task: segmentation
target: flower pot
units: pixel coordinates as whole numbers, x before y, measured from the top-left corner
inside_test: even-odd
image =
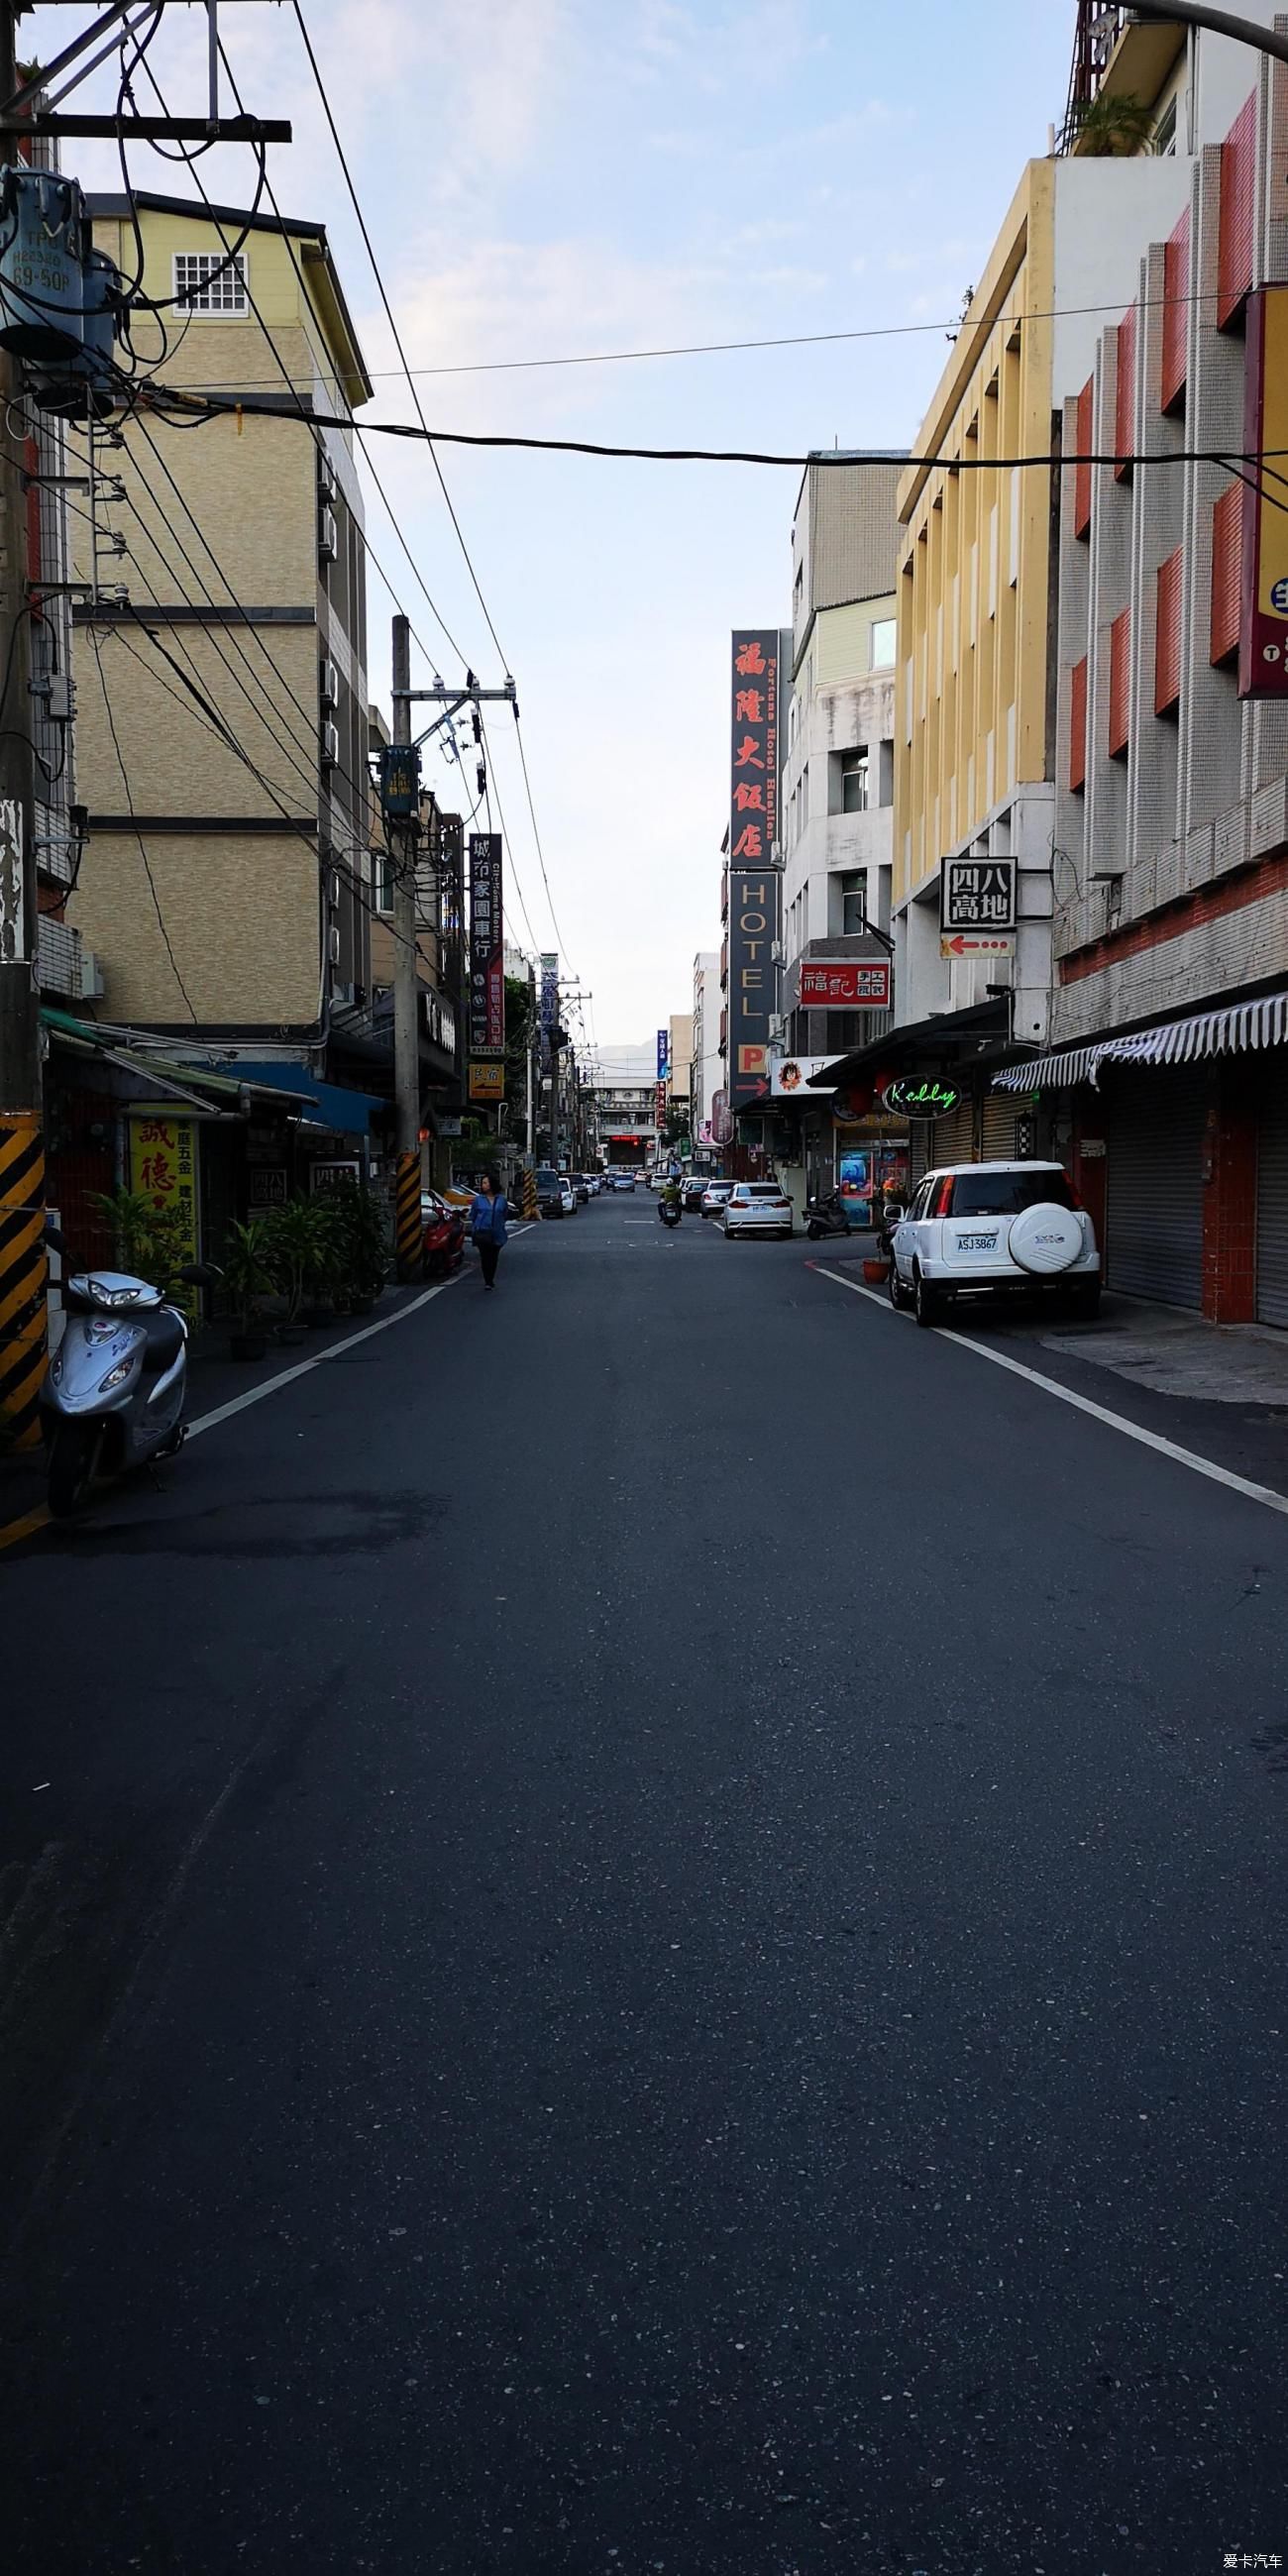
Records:
[[[881,1285],[887,1281],[889,1273],[889,1262],[884,1258],[866,1257],[862,1263],[864,1280],[873,1285]]]
[[[247,1332],[232,1331],[229,1340],[229,1355],[234,1361],[251,1362],[261,1361],[266,1357],[269,1345],[267,1333],[263,1329]]]
[[[277,1336],[279,1344],[290,1347],[298,1346],[304,1342],[307,1329],[303,1321],[297,1319],[278,1323]]]

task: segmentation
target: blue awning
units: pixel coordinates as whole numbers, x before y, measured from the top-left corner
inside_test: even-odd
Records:
[[[239,1080],[279,1090],[309,1101],[308,1122],[343,1136],[368,1136],[372,1113],[388,1111],[390,1104],[381,1098],[322,1080],[303,1065],[284,1062],[237,1059],[224,1059],[220,1069]]]

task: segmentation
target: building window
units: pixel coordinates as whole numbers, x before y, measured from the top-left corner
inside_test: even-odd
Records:
[[[230,262],[224,252],[175,254],[173,265],[175,297],[193,312],[211,315],[246,315],[249,311],[246,255],[239,251]]]
[[[855,752],[842,756],[841,779],[842,796],[841,811],[846,814],[867,812],[869,805],[869,768],[867,751],[865,747]]]
[[[896,655],[896,621],[893,617],[872,622],[871,631],[871,668],[882,669],[894,666]]]
[[[843,936],[860,936],[867,928],[867,877],[863,870],[843,873],[837,881],[841,902],[841,916],[840,929]]]
[[[389,916],[393,914],[393,868],[391,855],[386,851],[377,849],[372,852],[373,897],[375,909],[378,914]]]
[[[1153,146],[1154,154],[1158,157],[1175,156],[1177,149],[1177,123],[1178,95],[1174,93],[1161,116],[1155,130]]]

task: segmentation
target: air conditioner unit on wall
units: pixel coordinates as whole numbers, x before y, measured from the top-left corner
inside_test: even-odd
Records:
[[[341,898],[341,877],[338,870],[332,870],[329,879],[329,902],[332,909],[338,909]]]
[[[328,720],[321,728],[321,756],[324,767],[335,767],[339,760],[340,745],[338,728],[333,721]]]
[[[334,659],[327,658],[321,666],[320,693],[324,704],[331,707],[337,706],[339,699],[339,678],[338,667]]]
[[[329,960],[332,966],[338,966],[340,961],[341,945],[339,929],[333,925],[330,929],[328,935],[328,952]]]
[[[318,490],[320,503],[327,506],[335,502],[338,492],[338,482],[334,465],[324,451],[319,450],[318,469]]]
[[[786,1028],[786,1018],[782,1015],[770,1014],[768,1020],[769,1035],[771,1042],[781,1042],[784,1036]]]
[[[338,531],[335,513],[328,505],[320,511],[318,543],[319,558],[323,562],[334,562],[338,557]]]

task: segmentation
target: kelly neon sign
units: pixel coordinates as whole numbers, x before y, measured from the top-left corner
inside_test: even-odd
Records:
[[[949,1113],[957,1107],[962,1096],[959,1088],[951,1083],[931,1082],[900,1079],[887,1084],[882,1094],[883,1104],[891,1112],[914,1118],[935,1118]]]

